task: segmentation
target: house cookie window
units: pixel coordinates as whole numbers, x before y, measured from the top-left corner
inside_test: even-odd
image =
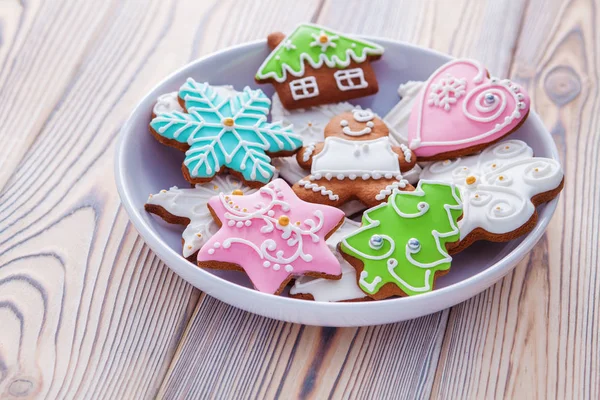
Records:
[[[290,87],[292,98],[295,100],[299,100],[301,99],[315,97],[319,95],[319,92],[315,76],[310,76],[304,78],[298,79],[291,81],[289,85]]]
[[[360,68],[355,68],[353,69],[336,71],[334,74],[337,84],[338,88],[342,91],[354,90],[368,87],[368,84],[364,77],[364,71]]]

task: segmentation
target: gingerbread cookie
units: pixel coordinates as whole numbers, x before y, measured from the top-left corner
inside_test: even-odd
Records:
[[[370,63],[380,58],[383,53],[383,48],[377,44],[338,33],[326,28],[311,24],[301,24],[288,37],[280,32],[269,34],[267,42],[272,51],[257,71],[255,79],[259,84],[269,82],[273,84],[285,108],[289,109],[304,108],[324,104],[333,103],[377,93],[378,85],[375,74]]]
[[[182,167],[183,175],[190,183],[202,183],[210,181],[216,174],[228,171],[252,187],[259,187],[270,181],[274,177],[275,170],[270,157],[293,155],[302,145],[301,137],[293,133],[291,126],[284,127],[280,122],[267,123],[267,116],[269,112],[270,100],[262,91],[245,88],[243,92],[230,98],[221,94],[206,83],[198,83],[189,78],[179,91],[179,102],[184,104],[186,112],[177,111],[162,113],[154,118],[150,124],[150,132],[162,143],[187,152]]]
[[[359,287],[369,296],[375,299],[383,299],[394,295],[410,296],[427,292],[433,290],[435,279],[448,272],[452,260],[447,251],[448,244],[458,241],[460,236],[457,221],[462,213],[462,204],[458,190],[455,185],[421,180],[414,192],[394,192],[385,203],[368,210],[363,214],[362,227],[342,240],[338,248],[344,257],[357,270]]]
[[[353,199],[361,201],[365,206],[370,207],[385,201],[394,190],[412,190],[413,188],[403,176],[401,172],[411,170],[416,162],[416,157],[405,145],[394,147],[390,142],[389,131],[385,123],[369,110],[356,110],[335,116],[325,128],[325,142],[309,144],[302,148],[297,155],[297,160],[300,166],[311,171],[310,175],[294,184],[293,188],[297,195],[306,201],[336,206],[340,206]]]
[[[519,86],[506,79],[489,78],[485,69],[477,61],[460,59],[448,62],[435,71],[426,83],[412,109],[408,127],[408,138],[409,146],[417,155],[420,161],[430,161],[462,156],[479,151],[515,131],[527,118],[530,106],[530,99],[527,93]]]
[[[220,193],[241,195],[252,194],[255,190],[243,184],[231,175],[217,176],[211,182],[203,184],[196,184],[194,188],[184,188],[172,187],[168,190],[162,190],[158,193],[150,195],[145,206],[145,210],[160,217],[168,223],[185,225],[186,227],[182,234],[183,250],[183,257],[188,258],[193,257],[206,241],[218,230],[218,226],[215,222],[207,206],[209,200]]]
[[[208,207],[220,228],[198,252],[198,266],[205,268],[240,270],[246,273],[257,290],[267,293],[279,294],[292,278],[304,275],[333,279],[339,279],[341,275],[340,263],[326,244],[326,240],[344,221],[344,213],[336,208],[322,205],[307,203],[297,197],[286,182],[281,179],[277,179],[248,196],[222,194],[209,200]]]
[[[285,125],[292,125],[295,133],[301,136],[304,143],[315,143],[324,141],[324,133],[325,127],[333,117],[344,112],[349,112],[362,107],[353,105],[347,102],[336,103],[323,105],[302,109],[287,110],[282,105],[278,95],[274,94],[272,98],[271,115],[273,120],[281,121]],[[306,176],[306,170],[299,166],[295,156],[290,157],[280,157],[273,160],[273,165],[275,165],[279,171],[281,177],[291,184],[295,183],[302,179]],[[419,165],[416,163],[412,169],[403,173],[403,178],[412,184],[417,184],[421,170]],[[361,205],[352,207],[344,207],[344,211],[353,210],[357,211],[365,208]],[[390,137],[392,145],[399,146],[398,142],[394,140],[393,134],[393,130],[390,130]],[[410,108],[405,106],[403,107],[410,112]]]
[[[459,221],[460,241],[450,246],[452,254],[461,251],[477,240],[487,240],[497,242],[509,241],[527,233],[533,229],[537,221],[536,206],[554,199],[561,192],[564,182],[563,171],[559,162],[549,158],[533,157],[533,150],[524,142],[517,140],[506,140],[487,148],[478,155],[432,163],[426,166],[422,173],[422,179],[432,179],[452,183],[460,188],[464,202],[464,217]]]
[[[340,262],[342,271],[342,277],[338,280],[315,278],[304,276],[296,279],[289,292],[291,297],[324,302],[360,301],[369,299],[357,285],[357,279],[356,270],[337,252],[336,248],[339,242],[346,236],[354,232],[360,228],[360,223],[346,219],[339,229],[332,234],[327,241],[327,243]]]

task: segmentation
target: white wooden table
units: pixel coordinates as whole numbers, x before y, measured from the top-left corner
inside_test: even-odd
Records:
[[[229,0],[0,0],[0,399],[47,398],[222,398],[325,397],[380,398],[600,398],[600,281],[599,268],[600,192],[599,3],[591,0],[263,0],[259,1]],[[529,89],[535,107],[558,144],[566,174],[566,186],[548,233],[516,270],[487,291],[453,308],[409,322],[366,328],[317,328],[279,322],[240,311],[200,293],[173,273],[146,247],[131,225],[117,195],[112,172],[115,142],[119,129],[140,97],[171,71],[200,56],[225,47],[264,37],[273,30],[288,31],[301,21],[312,21],[344,31],[393,38],[480,60],[496,75],[510,77]]]

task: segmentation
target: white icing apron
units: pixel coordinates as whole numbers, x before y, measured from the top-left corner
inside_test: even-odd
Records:
[[[346,176],[353,174],[358,176],[367,175],[371,176],[378,175],[400,175],[400,170],[398,156],[393,150],[388,137],[384,137],[367,141],[355,141],[347,140],[336,137],[329,137],[325,139],[324,149],[313,158],[311,173],[314,175],[321,175],[332,174],[337,176],[342,175]]]

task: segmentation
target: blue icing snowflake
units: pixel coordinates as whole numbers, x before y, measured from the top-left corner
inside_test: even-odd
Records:
[[[271,163],[271,158],[265,153],[293,152],[302,146],[301,137],[293,133],[292,126],[283,127],[280,122],[268,123],[267,118],[271,101],[261,90],[251,90],[248,86],[239,95],[228,97],[220,94],[206,83],[198,83],[189,77],[185,84],[180,88],[179,97],[184,99],[187,113],[177,111],[160,114],[152,120],[150,125],[154,131],[165,138],[189,145],[184,162],[190,177],[196,181],[210,179],[224,167],[240,172],[245,180],[266,183],[274,176],[275,168]]]

